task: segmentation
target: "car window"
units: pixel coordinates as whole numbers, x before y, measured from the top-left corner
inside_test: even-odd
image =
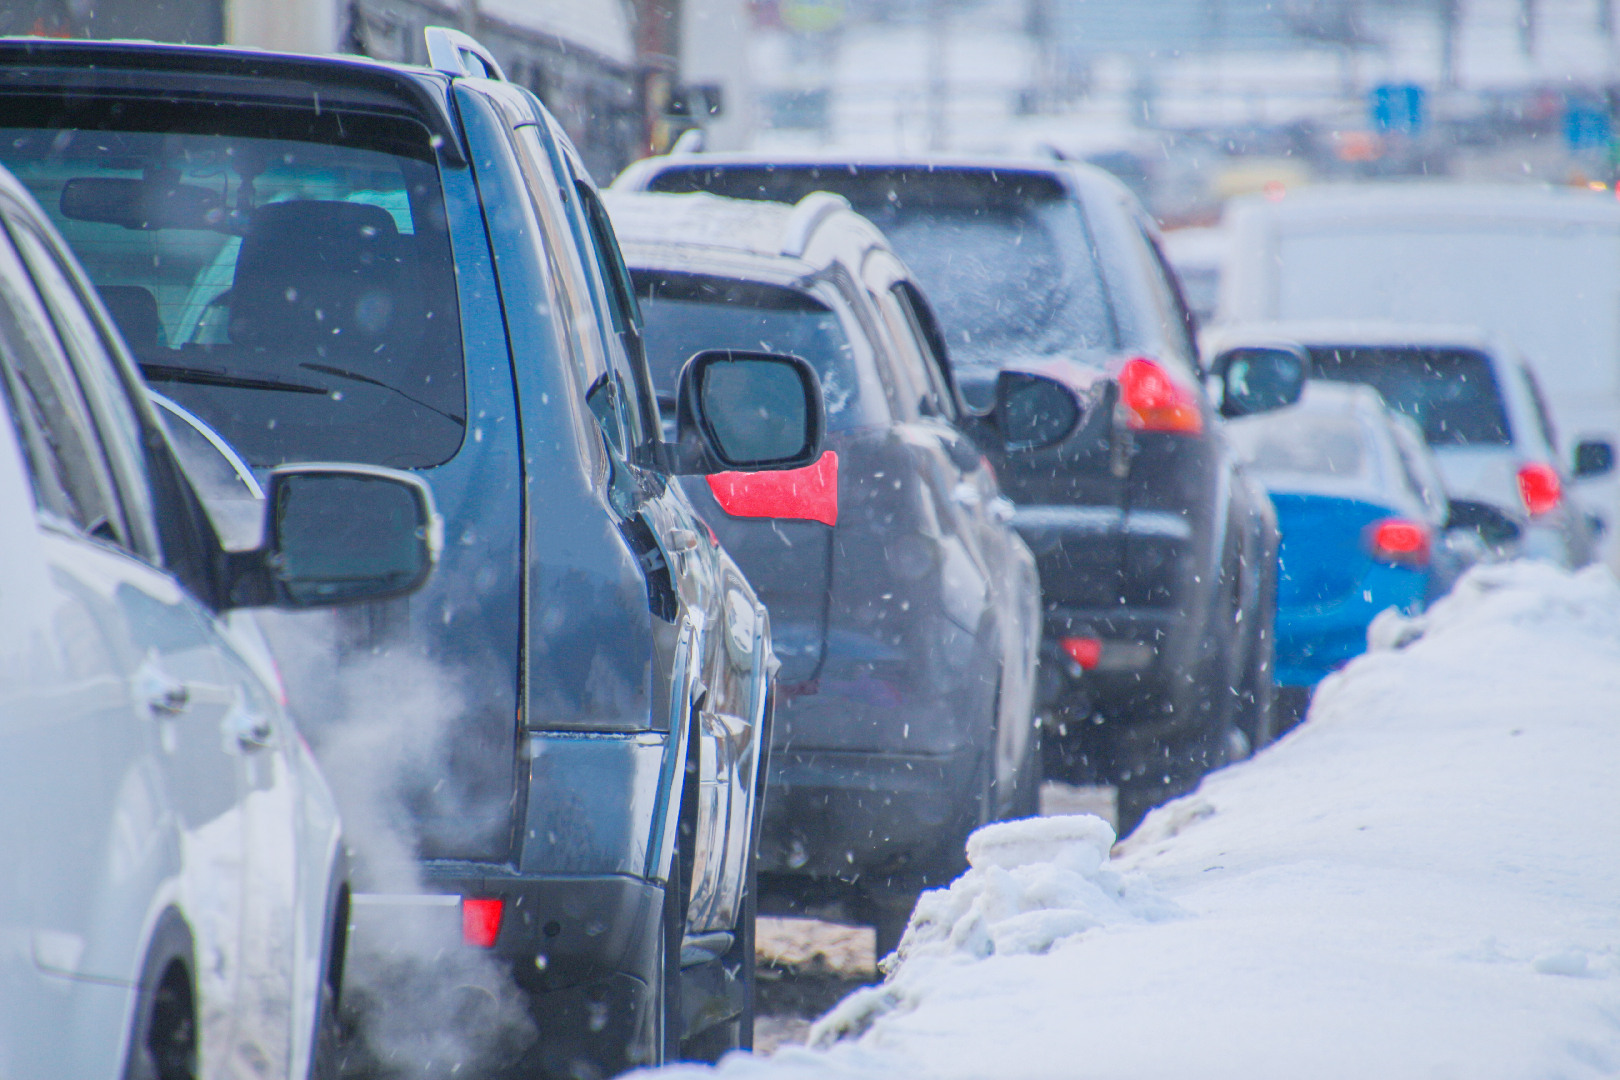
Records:
[[[454,456],[466,431],[464,376],[456,285],[435,150],[430,132],[412,120],[349,109],[332,100],[295,108],[152,101],[136,111],[109,97],[74,108],[72,128],[39,126],[52,107],[24,96],[0,100],[0,160],[25,183],[82,262],[149,381],[219,431],[257,468],[298,460],[346,460],[409,468],[436,466]]]
[[[622,368],[621,380],[636,391],[631,400],[637,407],[636,437],[638,442],[657,429],[657,408],[644,367],[638,344],[642,322],[633,287],[608,215],[596,193],[587,182],[576,180],[575,187],[589,230],[590,249],[602,282],[604,299],[610,311],[612,326],[617,338],[610,356],[615,368]]]
[[[1558,445],[1555,425],[1550,410],[1534,372],[1527,367],[1521,367],[1520,373],[1529,392],[1540,433],[1548,447],[1556,453]]]
[[[1389,418],[1389,428],[1400,457],[1401,464],[1408,482],[1436,520],[1443,520],[1447,514],[1448,500],[1442,479],[1437,470],[1432,454],[1424,444],[1421,433],[1409,417],[1391,414]]]
[[[565,352],[572,357],[590,410],[609,442],[621,456],[626,453],[634,427],[628,414],[634,409],[633,390],[610,365],[607,327],[603,325],[584,266],[562,254],[584,241],[575,234],[563,204],[573,185],[564,186],[534,124],[526,124],[515,129],[517,156],[535,212],[548,241],[547,254],[559,300],[560,321],[567,341]]]
[[[1154,302],[1158,308],[1166,336],[1176,349],[1176,355],[1168,358],[1180,364],[1186,373],[1196,376],[1198,367],[1198,353],[1196,341],[1196,324],[1188,309],[1176,277],[1157,242],[1145,232],[1140,235],[1149,256],[1148,269],[1153,284]]]
[[[154,392],[150,395],[186,478],[199,496],[224,548],[233,551],[254,550],[261,543],[265,493],[249,467],[221,436],[196,416],[163,395]]]
[[[841,318],[825,297],[796,289],[720,277],[673,272],[631,270],[644,318],[647,360],[657,391],[672,401],[680,371],[691,355],[706,349],[727,348],[760,350],[798,355],[814,366],[821,380],[829,431],[847,430],[880,422],[884,417],[880,403],[884,391],[863,370]]]
[[[7,214],[7,226],[30,270],[75,374],[103,454],[108,463],[134,547],[144,548],[155,557],[156,532],[139,422],[117,373],[103,333],[85,307],[89,299],[57,250],[29,221]]]
[[[1313,378],[1373,385],[1392,409],[1415,420],[1430,446],[1512,445],[1511,429],[1489,358],[1473,350],[1408,347],[1350,347],[1316,346],[1309,349]]]
[[[107,464],[98,446],[88,410],[49,319],[31,286],[29,274],[9,242],[0,239],[0,354],[4,360],[6,386],[13,419],[23,440],[38,510],[50,521],[88,537],[121,544],[128,543]]]
[[[911,336],[923,358],[925,371],[932,387],[933,399],[941,416],[954,420],[958,414],[946,356],[943,337],[930,309],[915,286],[908,281],[895,282],[891,290],[892,297],[902,310],[911,329]]]

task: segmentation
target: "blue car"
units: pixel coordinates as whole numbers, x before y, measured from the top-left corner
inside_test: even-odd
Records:
[[[1410,421],[1391,412],[1376,391],[1367,386],[1309,382],[1299,403],[1275,412],[1233,420],[1226,426],[1230,444],[1272,496],[1281,533],[1274,670],[1283,716],[1300,714],[1313,687],[1325,676],[1365,650],[1367,628],[1376,615],[1391,607],[1414,613],[1448,588],[1459,570],[1459,557],[1443,542],[1448,503],[1432,455]]]

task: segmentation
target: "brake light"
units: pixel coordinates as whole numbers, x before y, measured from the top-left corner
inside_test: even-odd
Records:
[[[1547,514],[1557,507],[1561,499],[1561,480],[1555,469],[1545,463],[1529,463],[1518,469],[1517,480],[1522,500],[1528,513],[1533,517]]]
[[[757,517],[819,521],[830,526],[836,525],[838,514],[838,455],[827,450],[815,464],[800,469],[757,473],[725,472],[710,475],[706,480],[723,511],[735,517]]]
[[[499,933],[504,909],[504,900],[500,898],[462,898],[462,920],[463,938],[466,944],[481,948],[493,948]]]
[[[1101,639],[1082,637],[1064,637],[1059,640],[1059,647],[1069,658],[1083,670],[1093,670],[1099,664],[1102,647]]]
[[[1137,431],[1197,434],[1203,431],[1203,418],[1199,403],[1194,393],[1174,380],[1158,363],[1144,357],[1135,357],[1126,361],[1118,377],[1128,428]]]
[[[1380,561],[1419,568],[1428,564],[1431,552],[1431,542],[1428,528],[1421,523],[1399,518],[1389,518],[1373,523],[1366,532],[1366,545],[1372,557]]]

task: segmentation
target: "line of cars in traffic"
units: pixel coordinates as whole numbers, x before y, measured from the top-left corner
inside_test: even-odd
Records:
[[[1298,327],[1253,327],[1200,343],[1154,225],[1122,184],[1073,163],[678,155],[641,162],[600,192],[555,120],[474,39],[435,28],[427,67],[144,43],[0,41],[0,162],[11,172],[0,341],[16,448],[0,469],[36,538],[39,618],[9,644],[6,846],[31,858],[0,914],[29,1008],[0,1009],[0,1064],[46,1075],[317,1075],[384,1069],[433,1040],[390,1046],[344,985],[365,942],[488,957],[524,1003],[514,1038],[451,1040],[467,1066],[502,1075],[600,1075],[752,1045],[755,915],[762,910],[830,912],[876,926],[882,951],[896,945],[918,891],[954,877],[973,827],[1037,811],[1041,776],[1117,786],[1122,830],[1217,766],[1275,738],[1277,687],[1306,687],[1349,656],[1380,608],[1421,604],[1488,547],[1548,531],[1574,562],[1592,545],[1581,515],[1501,509],[1561,480],[1525,471],[1536,393],[1473,338],[1348,340]],[[346,673],[382,664],[446,687],[422,724],[404,699],[374,707],[373,757],[400,766],[355,788],[352,759],[327,756],[355,720],[341,704]],[[337,809],[396,828],[409,872],[339,839]],[[433,959],[363,998],[384,1012],[451,969]],[[1505,393],[1482,438],[1463,398],[1490,384]],[[101,745],[95,774],[66,775],[86,736]],[[288,663],[316,641],[330,671]],[[89,554],[55,558],[62,534]]]

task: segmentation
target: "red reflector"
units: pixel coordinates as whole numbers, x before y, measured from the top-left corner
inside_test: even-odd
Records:
[[[462,898],[462,925],[464,942],[480,948],[492,948],[499,934],[505,901],[500,898]]]
[[[762,517],[819,521],[830,526],[836,525],[838,513],[838,458],[836,452],[826,451],[815,464],[796,470],[751,473],[733,472],[716,473],[707,477],[710,488],[721,507],[728,515],[739,517]]]
[[[1127,411],[1127,427],[1131,430],[1188,434],[1200,434],[1203,429],[1203,417],[1196,397],[1193,392],[1179,384],[1157,362],[1141,357],[1126,360],[1118,378],[1122,401]]]
[[[1427,565],[1430,555],[1430,538],[1428,529],[1420,523],[1404,519],[1392,518],[1375,522],[1368,530],[1367,545],[1373,557],[1383,561],[1415,566]]]
[[[1517,474],[1517,480],[1522,500],[1528,513],[1532,516],[1539,516],[1550,512],[1558,506],[1561,498],[1561,481],[1555,469],[1544,463],[1531,463],[1520,468]]]
[[[1093,670],[1100,660],[1102,645],[1101,639],[1078,637],[1065,637],[1060,639],[1059,646],[1066,655],[1084,670]]]

